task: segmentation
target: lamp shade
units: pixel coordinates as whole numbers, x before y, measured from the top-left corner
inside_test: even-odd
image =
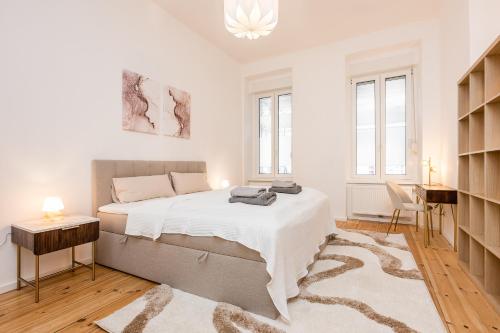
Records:
[[[230,185],[230,184],[229,180],[225,179],[221,181],[221,185],[223,189],[225,189],[229,187]]]
[[[269,35],[273,30],[277,24],[278,20],[278,0],[224,0],[224,13],[226,29],[238,38],[247,38],[252,40],[260,37]]]
[[[48,213],[55,213],[59,212],[64,209],[63,200],[59,197],[46,197],[44,201],[42,209],[43,212]]]

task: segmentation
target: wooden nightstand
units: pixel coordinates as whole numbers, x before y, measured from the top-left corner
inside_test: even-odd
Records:
[[[92,273],[92,280],[95,280],[95,247],[96,241],[99,237],[99,218],[83,216],[67,216],[57,219],[43,219],[23,222],[12,224],[11,228],[12,232],[12,242],[17,244],[17,289],[21,289],[21,283],[25,283],[35,289],[35,302],[39,302],[39,281],[70,271],[73,271],[78,268],[85,267],[90,269]],[[45,254],[71,247],[72,259],[71,268],[46,276],[40,279],[39,272],[39,256]],[[33,252],[35,256],[35,279],[32,281],[27,281],[21,277],[21,246]],[[75,253],[74,246],[92,242],[92,261],[91,265],[84,264],[75,260]]]

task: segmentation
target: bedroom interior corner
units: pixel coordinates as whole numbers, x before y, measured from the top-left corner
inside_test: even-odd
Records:
[[[302,0],[89,0],[40,2],[7,0],[0,3],[0,36],[4,77],[0,91],[2,101],[0,191],[0,332],[247,332],[361,332],[497,332],[500,328],[500,85],[500,3],[496,0],[404,0],[311,2]]]

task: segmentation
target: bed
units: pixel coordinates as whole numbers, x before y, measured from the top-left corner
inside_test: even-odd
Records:
[[[111,192],[112,178],[168,174],[169,172],[192,173],[206,172],[205,162],[135,161],[93,160],[92,173],[93,213],[101,219],[100,228],[100,237],[97,244],[96,263],[160,283],[165,283],[175,288],[217,301],[230,303],[252,312],[269,317],[274,318],[287,313],[270,295],[271,276],[268,272],[268,264],[259,251],[252,249],[253,245],[245,246],[242,242],[232,241],[230,237],[205,236],[185,234],[190,232],[161,233],[155,241],[148,237],[131,236],[127,230],[128,209],[113,210]],[[213,191],[214,193],[195,194],[191,197],[199,199],[205,196],[224,198],[225,193]],[[304,276],[304,271],[293,278],[295,282]],[[316,254],[325,242],[323,237],[323,241],[317,244]],[[314,255],[307,264],[313,263]],[[325,212],[320,216],[324,220]],[[308,218],[319,218],[319,216],[312,216]]]

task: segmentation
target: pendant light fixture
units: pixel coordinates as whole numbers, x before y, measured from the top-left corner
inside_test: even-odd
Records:
[[[260,37],[269,35],[273,30],[277,24],[278,20],[278,0],[224,0],[224,9],[225,25],[227,30],[238,38],[247,38],[251,40],[256,39]]]

